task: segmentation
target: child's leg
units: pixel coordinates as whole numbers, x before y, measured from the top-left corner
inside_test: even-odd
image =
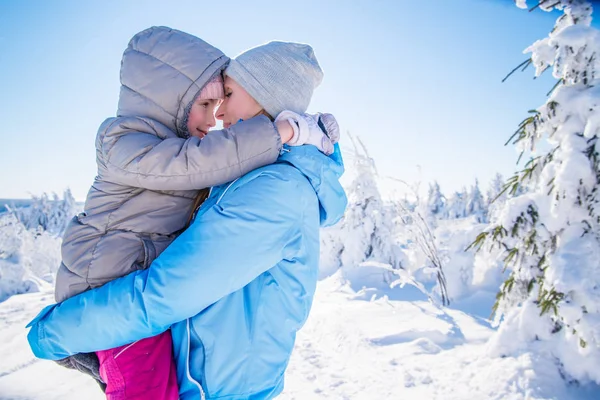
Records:
[[[173,400],[178,400],[178,389],[175,366],[172,351],[171,331],[169,330],[157,336],[141,340],[131,344],[108,350],[97,352],[100,363],[100,374],[107,385],[105,392],[108,400],[142,399]]]

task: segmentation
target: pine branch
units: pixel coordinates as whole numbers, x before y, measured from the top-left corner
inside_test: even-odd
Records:
[[[523,67],[523,70],[529,66],[532,62],[532,61],[531,57],[520,64],[516,67],[501,81],[502,83],[506,81],[510,76],[520,68]]]
[[[558,80],[558,81],[546,95],[546,96],[550,96],[553,92],[560,84],[564,83],[564,79],[562,78]]]
[[[528,10],[530,12],[531,12],[540,7],[540,6],[550,0],[541,0],[538,4]],[[558,4],[561,2],[559,1],[557,4]],[[553,7],[552,5],[551,7]]]
[[[548,7],[550,9],[551,9],[560,4],[561,4],[561,1],[560,0],[556,2]]]

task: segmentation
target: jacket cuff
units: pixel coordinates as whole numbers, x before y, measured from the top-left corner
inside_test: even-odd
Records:
[[[274,121],[272,121],[273,126],[276,133],[277,133],[276,142],[276,148],[279,154],[282,154],[283,150],[283,145],[281,137],[281,134],[276,126]]]
[[[27,336],[28,341],[31,349],[33,353],[37,358],[46,359],[46,355],[42,348],[41,341],[43,338],[43,333],[41,323],[38,322],[33,325]]]

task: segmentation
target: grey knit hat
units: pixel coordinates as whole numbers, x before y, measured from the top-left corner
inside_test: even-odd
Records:
[[[323,74],[311,46],[304,44],[273,41],[269,43],[250,49],[232,59],[225,73],[246,90],[272,117],[276,117],[281,111],[288,110],[301,114],[305,113],[311,100],[314,89],[322,82]]]

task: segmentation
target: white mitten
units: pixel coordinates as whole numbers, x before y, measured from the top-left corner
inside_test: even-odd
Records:
[[[290,123],[294,131],[294,135],[287,144],[291,146],[298,146],[308,144],[315,146],[324,154],[329,155],[333,153],[334,149],[334,144],[339,138],[339,129],[336,119],[330,114],[317,114],[313,115],[307,114],[299,114],[286,110],[279,114],[275,121],[286,120]],[[332,141],[328,133],[323,131],[319,125],[321,125],[327,129],[328,127],[332,129],[332,135],[336,140]]]

